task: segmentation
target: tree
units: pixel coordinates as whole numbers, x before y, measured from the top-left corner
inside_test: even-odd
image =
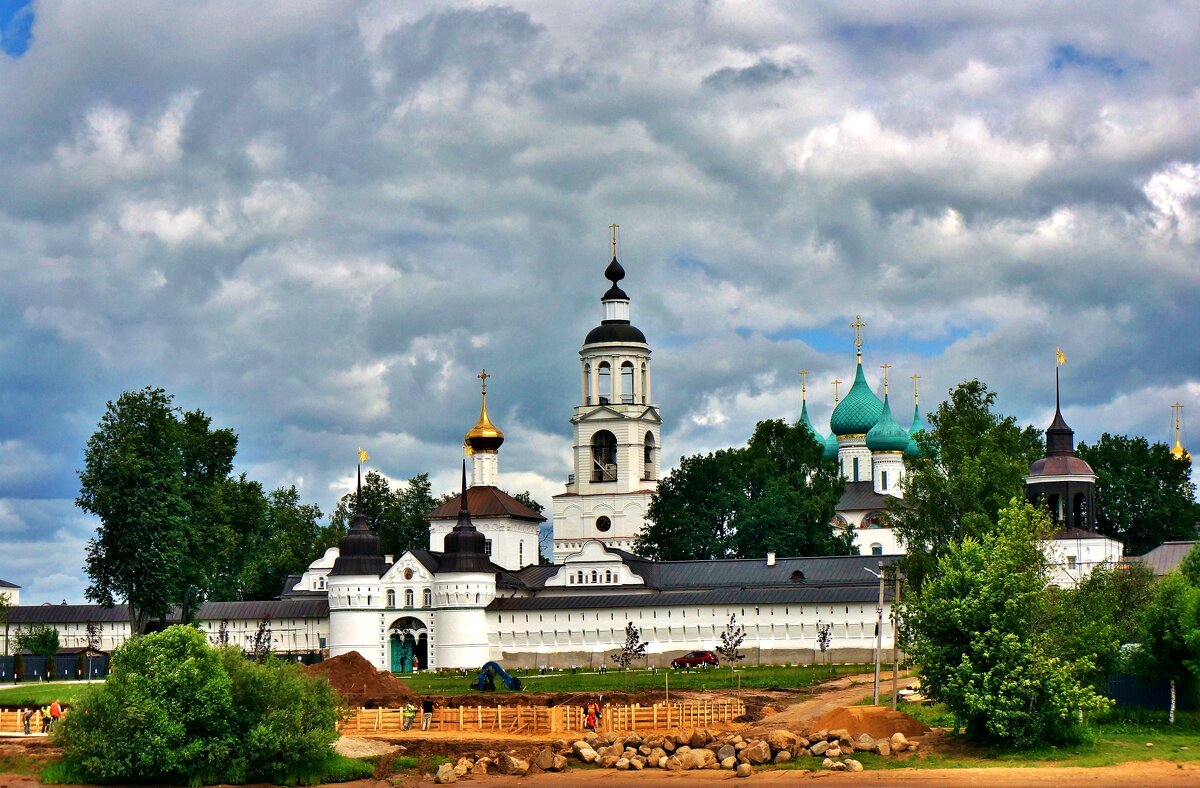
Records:
[[[1097,530],[1123,543],[1127,555],[1142,555],[1165,541],[1197,539],[1200,507],[1195,501],[1196,489],[1190,478],[1191,462],[1175,460],[1165,442],[1150,444],[1145,437],[1114,436],[1105,432],[1095,444],[1080,443],[1076,453],[1092,467],[1096,475],[1096,504]]]
[[[544,510],[544,506],[534,499],[529,491],[521,491],[512,496],[515,500],[540,515]]]
[[[51,657],[57,654],[60,648],[59,633],[57,629],[43,625],[35,625],[28,628],[20,629],[15,633],[14,640],[18,650],[27,651],[33,655]]]
[[[826,623],[818,622],[817,629],[817,644],[822,656],[822,661],[828,665],[832,676],[832,666],[830,662],[828,653],[832,640],[832,624]]]
[[[271,652],[272,636],[271,618],[270,614],[264,614],[249,641],[249,656],[256,661],[260,662]]]
[[[949,546],[966,537],[981,538],[995,526],[997,515],[1013,497],[1023,497],[1024,481],[1031,464],[1044,453],[1040,431],[1032,427],[1019,428],[1015,420],[992,411],[997,395],[976,379],[960,383],[929,417],[930,428],[915,435],[924,456],[911,462],[903,484],[904,499],[889,502],[889,518],[908,551],[903,567],[911,587],[918,589]]]
[[[680,466],[660,481],[648,511],[649,522],[639,536],[634,548],[637,553],[661,560],[698,559],[760,556],[769,550],[786,555],[826,555],[851,553],[850,535],[835,535],[829,525],[844,485],[834,465],[821,460],[822,449],[805,426],[776,420],[759,422],[746,447],[681,458]]]
[[[269,658],[261,664],[247,660],[235,649],[219,650],[208,645],[202,633],[190,627],[172,626],[161,632],[130,640],[112,653],[112,674],[106,682],[85,687],[73,704],[78,711],[67,716],[54,730],[66,764],[82,781],[109,784],[146,783],[201,784],[296,781],[295,775],[327,764],[336,733],[339,699],[325,681],[307,676],[299,666]]]
[[[1131,661],[1135,674],[1149,681],[1169,680],[1171,689],[1170,723],[1174,723],[1176,706],[1177,687],[1181,684],[1187,686],[1200,680],[1200,588],[1193,584],[1181,573],[1173,572],[1162,578],[1155,586],[1151,598],[1138,617],[1138,648],[1134,650]]]
[[[741,652],[740,648],[746,637],[745,627],[736,623],[736,614],[731,614],[730,620],[721,634],[719,644],[716,649],[721,658],[729,664],[732,669],[736,663],[744,659],[745,655]]]
[[[393,490],[387,478],[374,471],[368,471],[363,478],[362,495],[362,510],[367,519],[368,527],[379,536],[382,553],[397,555],[411,549],[426,549],[429,543],[429,526],[426,515],[436,507],[438,502],[432,495],[428,474],[418,474],[408,480],[407,485]],[[345,533],[356,509],[357,490],[343,496],[331,518],[327,531],[321,535],[330,547]]]
[[[1185,555],[1180,564],[1179,569],[1180,573],[1194,586],[1200,587],[1200,543],[1198,543]]]
[[[918,668],[924,695],[947,705],[970,735],[1020,746],[1041,741],[1069,741],[1077,734],[1076,719],[1081,712],[1106,708],[1109,703],[1089,686],[1085,678],[1094,667],[1089,657],[1063,658],[1049,630],[1043,626],[1049,570],[1039,540],[1049,536],[1050,524],[1047,514],[1015,497],[999,516],[997,524],[979,536],[969,535],[947,546],[924,586],[899,608],[904,648]]]
[[[612,659],[623,672],[635,660],[643,657],[648,646],[646,642],[641,640],[640,629],[630,621],[625,628],[626,639],[619,653],[612,655]]]
[[[101,650],[102,643],[102,639],[100,627],[93,621],[88,621],[85,627],[85,632],[88,652],[86,660],[86,675],[88,679],[93,678],[92,665],[93,655],[89,652]]]
[[[81,492],[76,505],[100,518],[101,524],[87,548],[85,568],[91,582],[85,593],[88,598],[110,608],[118,599],[128,603],[132,633],[140,636],[151,617],[165,616],[179,586],[180,568],[186,557],[188,508],[184,492],[183,455],[178,442],[178,424],[170,396],[161,389],[148,387],[140,391],[123,393],[115,403],[109,402],[98,428],[87,442],[84,470],[80,472]]]
[[[280,595],[285,580],[289,575],[303,572],[311,561],[323,551],[320,542],[322,513],[317,505],[300,503],[298,490],[293,485],[271,491],[264,500],[261,522],[261,531],[252,542],[246,545],[247,553],[236,584],[236,596],[228,597],[234,599],[264,599]]]

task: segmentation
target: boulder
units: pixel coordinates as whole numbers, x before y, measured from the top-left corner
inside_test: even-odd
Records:
[[[818,757],[822,756],[829,747],[828,741],[818,740],[814,743],[813,743],[810,749],[812,755]]]
[[[729,758],[736,758],[737,750],[733,745],[726,744],[720,747],[716,754],[719,761],[724,761]]]
[[[563,739],[556,739],[553,745],[555,751],[561,754],[566,754],[571,748],[571,744],[567,741]]]
[[[577,741],[572,746],[572,750],[576,756],[585,763],[595,763],[599,757],[597,752],[589,745],[584,741]]]
[[[863,771],[863,765],[858,761],[854,759],[847,759],[844,761],[847,772],[859,772]]]
[[[585,734],[584,739],[585,742],[594,749],[600,746],[601,740],[599,736],[594,731],[590,731]]]
[[[735,774],[740,778],[750,777],[754,769],[747,763],[742,763],[737,766]]]
[[[793,759],[792,753],[787,750],[780,750],[776,755],[773,762],[776,764],[781,764],[789,762]]]
[[[738,765],[736,758],[731,756],[720,761],[720,765],[722,769],[730,770],[735,769]]]
[[[555,756],[552,750],[548,747],[542,749],[536,754],[532,760],[532,764],[545,771],[552,770]]]
[[[867,751],[872,751],[874,743],[874,738],[868,733],[861,733],[855,740],[855,747],[860,750]]]
[[[644,759],[640,757],[636,757],[629,760],[630,767],[631,769],[639,771],[644,769],[646,763]]]
[[[852,738],[848,729],[843,728],[839,729],[833,729],[828,732],[828,738],[833,739],[850,741]]]
[[[687,753],[680,757],[681,764],[685,770],[705,769],[711,765],[717,763],[715,754],[710,750],[703,748],[698,749],[691,749]]]
[[[645,744],[641,744],[637,749],[637,752],[641,755],[645,757],[650,756],[653,751],[651,747]]]
[[[555,754],[553,764],[551,770],[557,772],[565,771],[568,767],[568,760],[564,755]]]
[[[676,748],[674,755],[675,754],[678,757],[682,757],[692,750],[692,748],[686,745]]]
[[[875,751],[881,756],[887,757],[891,755],[891,747],[889,741],[885,739],[881,739],[875,742]]]
[[[605,755],[597,759],[596,764],[601,768],[611,768],[618,762],[619,758],[613,755]]]
[[[642,737],[635,733],[631,733],[624,738],[623,743],[626,748],[631,748],[636,749],[642,745],[643,741]]]
[[[704,747],[713,739],[706,729],[695,729],[691,734],[689,744],[694,749]]]
[[[618,770],[628,770],[630,767],[630,760],[624,757],[620,757],[613,765],[613,767]]]
[[[829,758],[824,758],[821,765],[821,768],[826,770],[831,769],[835,762]]]
[[[469,773],[474,765],[474,760],[466,757],[461,757],[453,768],[456,776],[461,777]]]
[[[683,767],[679,757],[673,756],[666,757],[664,768],[671,771],[681,771]]]
[[[471,770],[472,776],[487,776],[491,762],[489,758],[479,758],[474,764]]]
[[[660,769],[667,769],[667,764],[668,758],[665,754],[653,763]]]
[[[765,763],[771,759],[771,752],[770,747],[767,742],[762,740],[753,743],[744,750],[745,761],[753,765],[757,765]]]
[[[903,752],[907,745],[907,740],[902,732],[894,732],[891,737],[891,741],[892,749],[897,752]]]
[[[736,748],[739,752],[749,745],[749,742],[744,741],[740,737],[734,742],[735,750]]]
[[[661,742],[660,746],[665,752],[670,753],[674,752],[676,748],[676,744],[673,737],[667,736]]]
[[[450,763],[444,763],[439,766],[434,779],[435,784],[449,784],[457,782],[458,777],[455,773],[454,768]]]
[[[830,767],[830,771],[846,771],[847,767],[845,763],[841,761],[834,761]]]
[[[653,749],[656,748],[662,748],[663,741],[662,737],[653,737],[645,739],[644,744],[645,744]]]
[[[917,751],[920,746],[920,741],[909,741],[907,747],[908,751]]]
[[[773,751],[777,752],[782,750],[795,751],[799,737],[789,731],[781,729],[770,731],[766,736],[766,740]]]
[[[497,769],[500,774],[521,776],[527,773],[529,769],[529,762],[521,759],[509,753],[503,753],[497,761]]]
[[[817,731],[807,737],[812,741],[825,741],[828,737],[829,733],[827,729],[824,729]]]
[[[837,744],[831,744],[829,748],[825,752],[825,756],[836,760],[842,757],[842,752]]]

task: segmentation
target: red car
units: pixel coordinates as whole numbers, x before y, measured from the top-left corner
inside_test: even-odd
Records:
[[[673,669],[687,668],[698,666],[705,668],[710,666],[715,667],[719,667],[719,660],[713,652],[709,651],[693,651],[681,657],[672,660],[671,665]]]

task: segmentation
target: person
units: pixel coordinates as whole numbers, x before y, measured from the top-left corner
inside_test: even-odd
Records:
[[[597,723],[598,722],[594,707],[589,707],[585,723],[585,728],[590,731],[595,732]]]
[[[597,724],[599,724],[602,718],[601,707],[600,702],[593,703],[593,708]]]
[[[415,716],[416,710],[412,703],[410,702],[405,705],[403,712],[404,718],[402,729],[405,730],[411,730]]]
[[[31,721],[34,711],[32,707],[30,708],[22,708],[22,714],[23,732],[26,736],[30,734]]]
[[[41,732],[44,734],[49,732],[51,723],[50,710],[48,705],[41,708]]]
[[[57,698],[50,706],[51,724],[52,730],[54,726],[60,720],[63,711],[61,703]]]
[[[420,668],[419,667],[419,659],[414,655],[412,662],[412,672],[415,673],[419,672]]]
[[[425,696],[422,703],[422,731],[429,731],[433,715],[434,703],[429,696]]]

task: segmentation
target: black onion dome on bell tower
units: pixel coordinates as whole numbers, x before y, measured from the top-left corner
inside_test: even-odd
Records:
[[[603,275],[612,283],[601,299],[605,316],[600,325],[592,329],[585,338],[584,344],[603,343],[631,343],[646,344],[645,335],[628,320],[629,309],[629,297],[618,284],[625,276],[625,271],[614,254]]]
[[[388,567],[381,554],[379,537],[368,528],[366,516],[361,511],[362,488],[361,487],[361,466],[358,473],[358,480],[355,510],[350,529],[338,542],[339,555],[330,571],[330,576],[382,576]]]
[[[466,465],[464,460],[462,468],[462,482],[461,505],[457,524],[444,539],[444,552],[439,562],[438,573],[467,572],[489,572],[494,570],[486,553],[486,540],[484,535],[475,528],[471,520],[467,502]]]

